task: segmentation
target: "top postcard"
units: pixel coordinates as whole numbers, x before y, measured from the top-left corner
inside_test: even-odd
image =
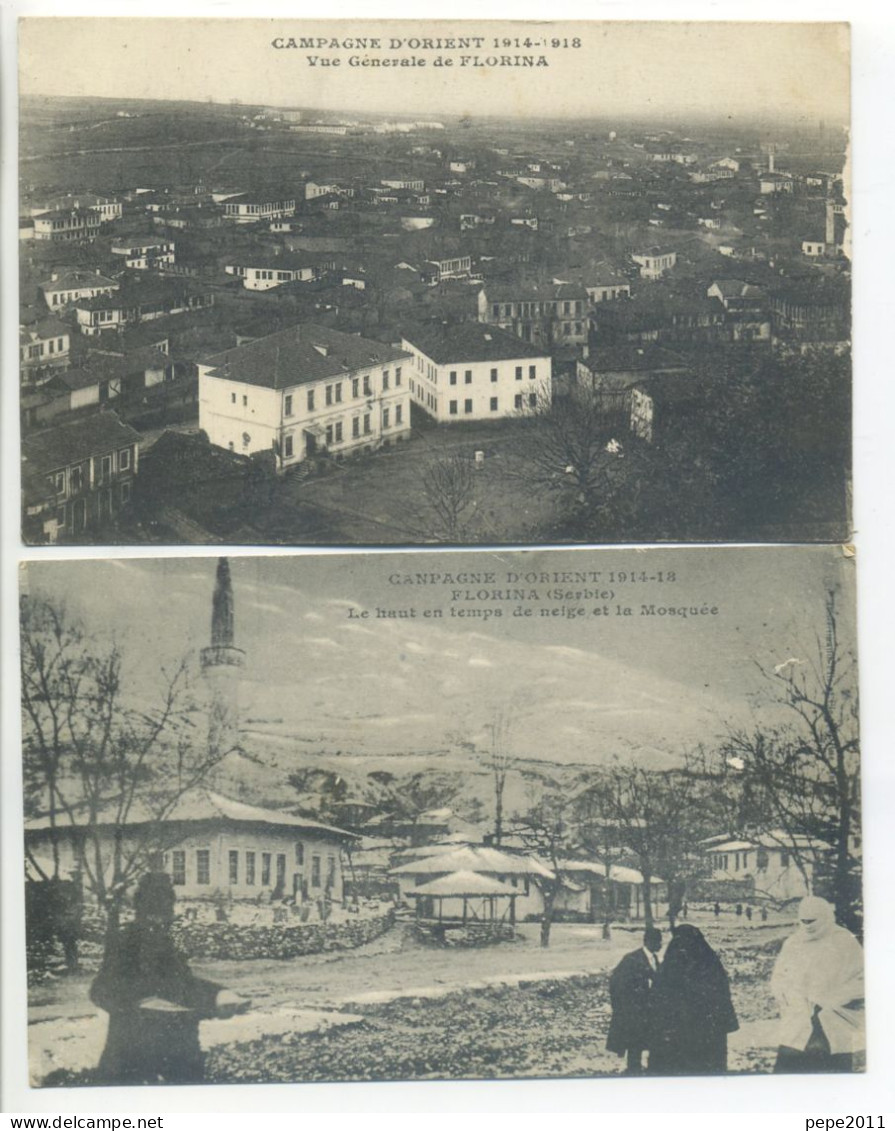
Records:
[[[29,18],[20,23],[20,329],[23,537],[27,544],[471,545],[696,541],[776,542],[841,541],[851,534],[849,27],[832,23],[567,23]]]

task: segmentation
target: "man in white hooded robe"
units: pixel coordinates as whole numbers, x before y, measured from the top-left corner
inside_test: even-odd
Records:
[[[780,1073],[852,1072],[854,1053],[864,1047],[863,950],[856,938],[846,929],[836,924],[833,905],[818,897],[808,896],[799,905],[799,929],[784,942],[773,971],[771,989],[780,1006],[779,1049],[774,1071]]]

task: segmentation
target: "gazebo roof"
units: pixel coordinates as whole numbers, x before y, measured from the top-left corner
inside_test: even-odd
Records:
[[[391,874],[402,875],[445,875],[459,871],[497,875],[536,875],[552,878],[553,873],[531,857],[511,855],[490,847],[467,846],[457,849],[448,848],[445,852],[403,864],[391,870]]]
[[[498,896],[513,897],[520,894],[507,884],[480,873],[461,870],[425,883],[406,894],[410,896],[451,896],[455,897],[472,896]]]

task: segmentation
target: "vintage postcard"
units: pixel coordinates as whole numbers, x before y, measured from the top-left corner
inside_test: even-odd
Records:
[[[30,562],[22,567],[21,646],[30,1077],[37,1088],[117,1085],[861,1072],[864,1065],[862,856],[853,555],[839,547],[658,548]]]
[[[526,544],[678,541],[832,542],[849,537],[851,485],[849,30],[841,23],[568,23],[27,18],[20,22],[20,359],[23,540],[28,544]]]

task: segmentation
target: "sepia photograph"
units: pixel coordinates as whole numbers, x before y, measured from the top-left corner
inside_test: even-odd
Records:
[[[30,1082],[36,1088],[248,1083],[857,1073],[865,1071],[861,806],[853,553],[842,547],[805,546],[132,558],[27,562],[20,567],[22,754]]]
[[[29,17],[19,22],[19,322],[22,536],[26,545],[461,545],[665,542],[829,542],[848,540],[851,523],[850,29],[844,23],[556,22]]]

